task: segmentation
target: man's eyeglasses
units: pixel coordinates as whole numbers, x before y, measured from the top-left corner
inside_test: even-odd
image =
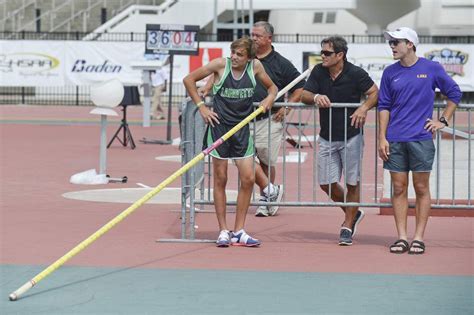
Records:
[[[388,42],[389,46],[397,46],[401,41],[405,41],[406,43],[406,40],[402,40],[394,39],[393,40],[389,40]]]
[[[321,55],[323,55],[327,57],[331,56],[331,55],[336,53],[337,52],[333,51],[322,50],[321,53]]]

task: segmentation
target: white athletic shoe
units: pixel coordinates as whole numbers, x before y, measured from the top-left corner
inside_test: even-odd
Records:
[[[268,201],[271,202],[281,202],[284,192],[283,185],[274,185],[275,190],[273,192],[268,198]],[[277,205],[272,205],[274,206],[269,206],[268,212],[270,216],[275,216],[279,208],[279,206]]]
[[[241,230],[240,233],[236,234],[237,233],[232,232],[231,239],[231,243],[234,247],[235,246],[255,247],[260,245],[260,241],[258,239],[254,239],[243,230]]]
[[[229,247],[231,240],[230,241],[231,236],[230,232],[227,230],[221,230],[220,233],[216,242],[216,246],[219,247]]]
[[[256,211],[255,216],[260,217],[268,217],[269,215],[268,207],[264,205],[259,205],[261,206],[258,206]],[[259,201],[260,202],[267,202],[267,197],[265,196],[260,196]]]

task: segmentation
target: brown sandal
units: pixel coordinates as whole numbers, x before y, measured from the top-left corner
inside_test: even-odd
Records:
[[[396,241],[389,247],[390,249],[390,253],[397,254],[402,254],[408,251],[409,249],[409,245],[407,241],[402,239],[400,239]],[[401,248],[401,250],[399,249],[397,248]]]
[[[415,255],[420,255],[425,253],[425,245],[423,241],[415,240],[413,240],[410,246],[408,254]],[[419,249],[421,250],[416,251],[412,249]]]

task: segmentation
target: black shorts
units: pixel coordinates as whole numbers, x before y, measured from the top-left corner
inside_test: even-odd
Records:
[[[249,157],[254,155],[254,145],[250,133],[249,126],[246,125],[234,134],[227,140],[210,153],[211,156],[222,159],[236,159]],[[204,138],[203,149],[210,147],[213,143],[234,127],[234,126],[227,125],[220,123],[222,124],[216,124],[214,127],[208,126]]]

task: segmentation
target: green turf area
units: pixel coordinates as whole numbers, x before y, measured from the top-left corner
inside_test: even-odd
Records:
[[[41,266],[23,266],[1,265],[0,314],[7,314],[282,314],[473,314],[473,276],[425,276],[324,273],[189,270],[119,268],[62,267],[35,286],[16,302],[8,302],[8,295],[42,270]]]

